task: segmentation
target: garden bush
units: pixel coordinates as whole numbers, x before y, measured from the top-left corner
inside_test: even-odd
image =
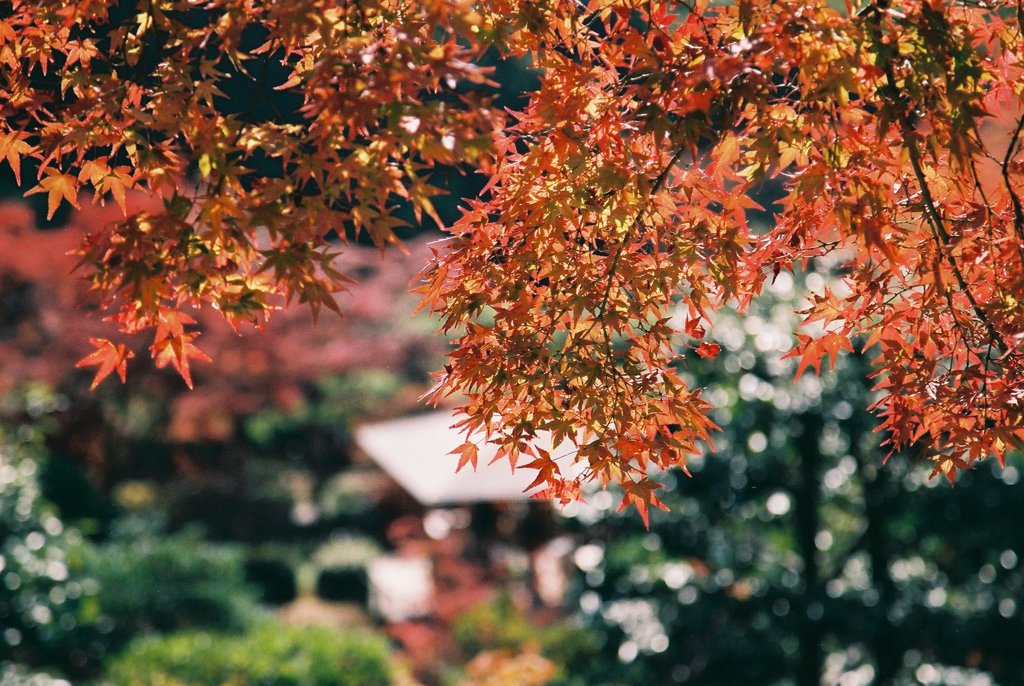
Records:
[[[188,632],[139,640],[131,644],[122,655],[111,661],[108,676],[108,686],[192,686],[200,684],[242,686],[386,686],[392,683],[394,673],[388,644],[384,638],[375,635],[356,633],[343,633],[324,627],[297,627],[275,622],[264,622],[256,625],[247,633],[238,635],[197,632]]]
[[[82,551],[87,546],[80,531],[63,521],[57,508],[42,495],[40,473],[46,461],[43,445],[48,428],[48,416],[59,407],[60,399],[40,385],[28,387],[0,397],[0,660],[12,660],[36,667],[55,667],[70,673],[85,673],[103,653],[104,647],[96,627],[98,615],[97,585],[84,570]],[[16,683],[13,666],[4,666],[0,674],[0,684]]]
[[[353,567],[349,568],[332,568],[320,570],[317,576],[316,587],[316,596],[326,600],[364,604],[368,603],[369,597],[369,584],[367,571],[365,567]]]
[[[171,528],[179,528],[195,523],[201,524],[209,537],[218,540],[236,540],[256,543],[271,540],[293,540],[302,533],[292,520],[294,499],[283,483],[288,466],[283,463],[278,465],[276,474],[268,473],[273,463],[268,460],[254,460],[255,464],[245,464],[238,474],[214,474],[201,480],[177,479],[166,484],[162,489],[167,499],[167,509]]]
[[[348,464],[351,426],[355,419],[388,414],[391,401],[401,386],[401,380],[392,373],[382,370],[366,370],[361,372],[327,375],[306,388],[300,401],[289,406],[265,409],[250,416],[245,423],[245,435],[253,447],[267,455],[302,455],[302,466],[322,476],[332,473]]]
[[[559,667],[552,683],[562,685],[585,683],[576,680],[576,676],[585,672],[588,662],[598,654],[600,646],[595,634],[581,627],[565,622],[541,626],[533,622],[515,605],[506,593],[493,601],[468,610],[456,619],[452,628],[456,642],[465,656],[470,657],[496,651],[506,651],[512,655],[529,654],[535,650]]]
[[[316,570],[316,592],[319,597],[329,600],[360,603],[365,604],[368,600],[368,583],[367,566],[382,553],[379,546],[370,539],[358,536],[345,535],[333,538],[321,546],[313,556],[313,563]]]
[[[241,549],[236,546],[204,542],[196,529],[162,534],[160,527],[137,518],[131,518],[119,524],[108,543],[85,548],[85,566],[90,576],[98,581],[100,590],[99,599],[104,621],[110,628],[111,642],[114,647],[139,634],[174,631],[187,628],[239,629],[261,613],[256,591],[246,583]]]
[[[323,517],[327,519],[337,519],[363,516],[374,506],[374,499],[367,494],[372,489],[380,472],[364,470],[348,469],[337,474],[326,480],[319,489],[318,504]]]
[[[0,657],[39,666],[51,665],[65,669],[84,668],[99,647],[93,627],[97,618],[96,584],[84,574],[82,559],[84,541],[79,531],[65,526],[58,516],[55,508],[41,497],[37,477],[39,465],[34,458],[21,454],[16,447],[5,447],[0,452]]]
[[[298,588],[296,569],[301,555],[297,549],[287,546],[270,544],[250,549],[244,566],[246,580],[257,588],[263,602],[276,605],[288,603],[297,598]]]

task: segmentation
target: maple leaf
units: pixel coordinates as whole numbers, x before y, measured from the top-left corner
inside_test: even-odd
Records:
[[[174,339],[179,339],[185,337],[185,326],[195,324],[196,320],[186,313],[167,307],[161,307],[158,312],[154,337],[154,344],[160,343],[169,338]]]
[[[211,362],[211,358],[193,344],[196,334],[180,334],[167,336],[153,344],[151,348],[157,368],[164,368],[170,363],[182,378],[189,389],[193,388],[190,364],[190,360],[195,360]]]
[[[110,169],[107,162],[109,157],[105,156],[94,159],[87,160],[81,164],[78,176],[79,181],[88,181],[97,187],[105,175],[109,173]]]
[[[821,360],[827,354],[829,359],[830,367],[834,368],[838,354],[842,350],[854,351],[848,336],[840,333],[826,333],[816,338],[803,334],[798,334],[799,345],[783,355],[783,359],[795,357],[800,357],[794,380],[798,380],[809,365],[814,367],[816,373],[821,374]]]
[[[695,350],[696,354],[701,357],[706,359],[713,360],[718,356],[721,351],[721,347],[717,344],[712,342],[702,342]]]
[[[467,441],[462,444],[450,452],[451,455],[459,455],[459,461],[456,469],[456,473],[462,470],[467,464],[471,465],[474,470],[477,469],[479,452],[478,446],[474,442]]]
[[[618,507],[619,512],[631,505],[635,507],[644,524],[645,528],[649,529],[649,507],[653,506],[663,510],[667,510],[666,506],[654,495],[654,491],[664,486],[645,477],[638,482],[628,483],[624,485],[625,490],[623,498]]]
[[[23,132],[12,131],[0,136],[0,156],[6,159],[12,170],[15,176],[17,185],[21,186],[20,165],[21,156],[33,152],[34,148],[24,140],[29,136]]]
[[[955,485],[959,471],[969,470],[971,467],[970,463],[961,456],[953,455],[946,455],[937,457],[935,461],[935,466],[929,476],[929,480],[940,474],[944,475],[951,485]]]
[[[126,190],[131,189],[135,182],[132,176],[130,167],[125,166],[119,166],[114,168],[107,174],[102,177],[97,189],[100,194],[110,192],[113,197],[125,216],[127,216],[126,197]]]
[[[79,208],[77,201],[78,181],[73,176],[65,174],[53,168],[45,168],[46,176],[40,180],[39,184],[25,193],[26,197],[34,194],[46,192],[48,196],[48,209],[47,220],[51,219],[63,200],[67,200],[74,207]]]
[[[95,390],[102,381],[112,373],[116,371],[123,384],[126,380],[127,360],[134,358],[134,353],[123,344],[115,344],[106,339],[90,338],[90,343],[96,347],[95,351],[89,355],[79,360],[76,364],[76,369],[88,366],[98,366],[98,369],[90,386],[90,390]]]

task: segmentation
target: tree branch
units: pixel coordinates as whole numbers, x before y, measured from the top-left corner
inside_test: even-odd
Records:
[[[1014,210],[1014,227],[1020,241],[1024,244],[1024,208],[1019,197],[1012,187],[1009,172],[1009,166],[1021,135],[1024,130],[1024,114],[1019,119],[1001,165],[1001,174]],[[1018,245],[1023,266],[1024,264],[1024,246]]]
[[[975,298],[954,257],[949,250],[950,236],[938,211],[921,162],[920,151],[915,143],[917,133],[907,111],[906,107],[901,101],[892,62],[881,49],[881,30],[878,11],[869,15],[870,32],[875,53],[883,65],[887,85],[880,91],[887,99],[892,112],[896,115],[902,137],[902,146],[907,150],[913,172],[921,191],[924,210],[939,252],[939,257],[943,257],[951,269],[960,289],[966,297],[975,315],[988,332],[991,341],[995,341],[1004,352],[1009,349],[1001,335]],[[1024,127],[1024,117],[1019,125]]]
[[[941,256],[945,258],[953,273],[960,289],[965,295],[975,315],[985,327],[990,337],[1004,351],[1008,349],[1004,340],[973,295],[952,253],[948,250],[950,237],[938,212],[920,161],[920,152],[912,141],[915,135],[913,131],[902,126],[906,122],[905,114],[901,121],[901,126],[904,130],[904,147],[908,152],[912,168],[921,190],[925,213],[929,220]]]

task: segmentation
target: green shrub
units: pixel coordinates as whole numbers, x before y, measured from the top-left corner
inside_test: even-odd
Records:
[[[368,599],[368,586],[367,565],[381,554],[380,547],[370,539],[364,537],[347,535],[333,538],[318,548],[313,557],[313,564],[316,571],[316,592],[319,597],[329,600],[366,603]]]
[[[267,409],[250,416],[245,425],[246,436],[258,447],[273,452],[291,445],[301,445],[308,442],[310,435],[325,434],[336,438],[346,434],[355,418],[378,415],[388,410],[388,405],[401,386],[400,377],[383,370],[367,370],[353,373],[329,375],[320,379],[301,402],[288,409]]]
[[[366,604],[369,598],[369,582],[366,568],[332,568],[320,570],[317,576],[315,592],[317,596],[325,600]]]
[[[85,567],[90,576],[99,582],[99,600],[105,623],[110,626],[113,647],[140,634],[155,632],[169,632],[191,627],[233,630],[241,628],[259,613],[256,591],[246,583],[241,549],[235,546],[205,542],[196,530],[189,530],[168,534],[151,525],[141,524],[134,518],[122,523],[108,542],[85,549]]]
[[[38,478],[44,497],[56,505],[65,521],[72,522],[80,529],[102,530],[118,512],[113,504],[99,492],[86,476],[81,465],[67,456],[51,453],[42,464]]]
[[[506,649],[515,651],[520,649],[528,643],[540,641],[536,628],[514,605],[508,595],[502,595],[497,600],[471,608],[457,618],[453,624],[453,631],[456,641],[464,653],[470,657],[486,650]]]
[[[599,647],[596,635],[581,627],[565,622],[542,626],[533,623],[514,604],[506,593],[493,601],[468,610],[456,619],[453,625],[453,634],[458,645],[467,659],[486,651],[505,650],[517,655],[535,648],[558,666],[559,670],[552,684],[573,684],[582,683],[574,679],[573,675],[584,671],[590,660],[597,655]]]
[[[6,448],[0,451],[0,657],[12,657],[19,661],[38,665],[85,666],[89,648],[95,633],[88,628],[96,619],[95,583],[83,574],[81,552],[84,544],[80,532],[65,526],[52,506],[41,498],[37,477],[38,463],[30,457],[17,456]]]
[[[124,653],[111,661],[108,677],[111,686],[187,686],[202,685],[259,686],[385,686],[392,683],[393,672],[388,644],[381,636],[339,632],[323,627],[296,627],[274,622],[259,623],[249,633],[238,635],[191,632],[140,640],[131,644]]]
[[[381,548],[374,540],[364,536],[349,534],[337,534],[317,548],[313,556],[313,563],[319,568],[342,568],[365,567],[382,554]]]
[[[54,409],[57,399],[41,387],[31,386],[16,394],[0,397],[0,659],[10,659],[38,667],[51,666],[72,673],[86,673],[104,648],[97,626],[98,613],[97,586],[84,569],[82,554],[85,544],[81,532],[62,520],[56,507],[42,496],[39,475],[45,463],[44,441],[47,414]],[[5,667],[0,672],[0,683],[35,683],[27,676],[21,682],[15,679],[13,667]]]
[[[329,522],[343,522],[351,524],[359,524],[361,529],[366,529],[366,521],[368,517],[375,517],[374,507],[387,487],[388,477],[378,470],[362,469],[349,469],[338,473],[326,480],[320,487],[317,501],[322,517]]]
[[[302,555],[295,548],[271,544],[250,549],[244,565],[246,580],[258,589],[262,602],[279,605],[290,602],[297,597],[298,589],[296,568]]]
[[[295,503],[291,493],[283,485],[288,469],[286,464],[278,463],[276,475],[269,472],[273,462],[260,459],[256,465],[246,464],[239,475],[220,474],[199,480],[178,479],[164,485],[162,491],[166,497],[169,520],[174,529],[195,523],[201,524],[210,538],[222,540],[238,540],[256,543],[271,540],[292,540],[300,532],[292,520],[292,513]]]

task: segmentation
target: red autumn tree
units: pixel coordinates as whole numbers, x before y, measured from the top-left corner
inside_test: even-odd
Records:
[[[124,219],[96,229],[80,250],[84,272],[122,332],[152,335],[151,355],[189,378],[189,360],[202,357],[189,310],[211,305],[235,326],[260,322],[282,301],[304,301],[316,314],[348,280],[332,266],[339,238],[365,232],[381,247],[394,242],[400,204],[437,222],[435,176],[454,166],[473,166],[489,178],[425,273],[424,300],[458,338],[435,394],[463,393],[466,431],[481,430],[514,465],[535,469],[544,494],[571,501],[587,478],[620,485],[642,513],[657,500],[649,469],[683,464],[712,428],[705,404],[679,371],[681,343],[712,357],[718,348],[708,339],[716,308],[746,305],[774,275],[830,253],[844,265],[834,286],[813,296],[792,354],[817,370],[862,335],[876,360],[879,415],[893,448],[921,443],[949,478],[977,458],[1003,455],[1024,440],[1021,399],[1024,394],[1024,156],[1024,9],[1010,1],[875,0],[866,4],[763,0],[711,6],[707,1],[457,0],[137,0],[14,0],[0,15],[0,152],[17,175],[25,158],[34,164],[27,194],[46,193],[50,212],[85,195],[120,205]],[[502,112],[490,102],[486,51],[530,60],[541,85],[522,111]],[[750,225],[760,185],[781,176],[785,190],[768,228]],[[100,339],[86,364],[123,375],[129,349]],[[160,198],[160,210],[134,211],[129,190]],[[554,456],[535,444],[541,431],[562,445]],[[460,452],[471,463],[476,450],[468,443]]]
[[[359,274],[360,280],[337,298],[347,316],[324,318],[314,327],[307,309],[293,308],[277,313],[258,336],[237,336],[213,308],[194,313],[203,334],[202,347],[217,363],[196,367],[196,392],[179,392],[170,375],[140,365],[128,394],[98,394],[92,400],[105,407],[97,412],[118,414],[111,406],[138,402],[126,399],[137,392],[156,390],[167,414],[166,424],[148,429],[174,444],[232,441],[244,418],[270,408],[292,412],[323,377],[373,369],[387,369],[410,376],[422,385],[427,366],[434,366],[444,353],[444,340],[424,338],[425,317],[413,318],[417,297],[407,292],[410,278],[430,255],[428,240],[420,238],[406,242],[407,253],[383,256],[371,247],[353,246],[335,261],[336,268]],[[75,373],[75,361],[88,352],[91,340],[111,335],[111,325],[102,321],[87,299],[88,284],[73,270],[77,259],[71,254],[91,228],[120,218],[120,208],[84,205],[61,230],[36,230],[32,213],[23,201],[0,202],[0,359],[0,396],[28,381],[42,381],[79,400],[87,385],[84,374]],[[118,335],[113,346],[125,345],[133,356],[145,357],[145,341]],[[83,451],[87,460],[98,462],[113,448],[96,443]],[[104,434],[104,439],[122,449],[127,438],[116,431]],[[415,383],[404,399],[395,399],[396,407],[415,402]],[[76,444],[86,444],[83,429],[74,427]]]

